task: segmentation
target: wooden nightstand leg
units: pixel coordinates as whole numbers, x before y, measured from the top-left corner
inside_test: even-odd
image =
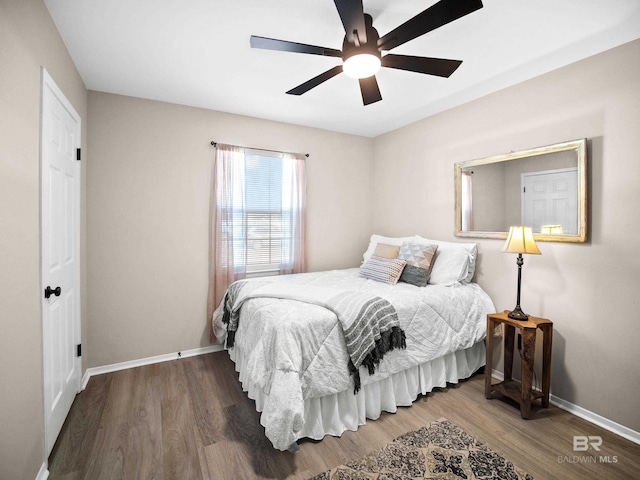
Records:
[[[515,327],[507,324],[503,324],[504,332],[504,381],[512,380],[513,357],[514,343],[515,331]]]
[[[536,328],[525,328],[522,332],[522,357],[521,380],[521,414],[522,418],[528,418],[531,412],[532,392],[532,386],[535,352]]]
[[[549,407],[550,382],[551,354],[552,344],[553,328],[551,324],[542,327],[543,337],[543,361],[542,384],[542,391],[543,395],[542,400],[542,407]]]
[[[495,330],[495,322],[488,318],[487,321],[487,331],[485,340],[486,348],[485,382],[485,397],[490,399],[491,395],[492,375],[493,341]]]

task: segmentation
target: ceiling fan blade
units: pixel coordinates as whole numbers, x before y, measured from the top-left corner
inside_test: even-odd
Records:
[[[403,55],[387,54],[381,58],[381,66],[386,67],[404,70],[443,77],[449,77],[463,62],[459,60],[455,60],[436,58],[412,56]]]
[[[358,41],[362,44],[367,42],[366,30],[362,0],[333,0],[337,9],[346,33],[347,41],[352,44],[356,44],[354,31],[357,31],[358,37]]]
[[[340,50],[298,43],[289,41],[251,35],[250,40],[250,44],[252,48],[256,48],[291,52],[296,53],[314,54],[324,56],[341,57],[342,53]]]
[[[390,50],[435,29],[475,11],[483,7],[482,0],[441,0],[385,35],[378,42],[378,50]]]
[[[342,72],[342,65],[339,65],[315,77],[292,89],[286,92],[287,94],[296,95],[301,95]]]
[[[368,105],[382,100],[381,94],[378,85],[375,75],[370,77],[364,78],[359,79],[360,88],[364,105]]]

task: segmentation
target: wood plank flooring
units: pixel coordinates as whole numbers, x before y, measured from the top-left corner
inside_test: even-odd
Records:
[[[304,479],[377,449],[402,434],[444,417],[450,420],[538,479],[619,479],[623,480],[640,478],[640,446],[557,408],[535,409],[531,420],[522,420],[516,405],[497,399],[484,399],[484,376],[477,375],[457,385],[435,391],[417,400],[412,407],[400,408],[396,414],[384,414],[377,421],[370,421],[356,432],[345,432],[340,438],[326,437],[321,441],[301,440],[299,453],[275,451],[266,438],[253,402],[242,392],[233,364],[226,351],[216,353],[172,361],[91,377],[87,387],[76,399],[49,460],[50,480],[149,479],[223,480],[232,479]],[[601,452],[573,452],[573,435],[602,436]],[[606,463],[599,458],[606,457],[616,463]]]

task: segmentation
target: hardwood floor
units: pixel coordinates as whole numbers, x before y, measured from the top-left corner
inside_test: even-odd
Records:
[[[370,421],[356,432],[345,432],[340,438],[326,437],[321,441],[301,441],[299,453],[275,451],[266,438],[253,402],[242,391],[232,362],[225,351],[151,365],[92,377],[87,387],[76,399],[49,460],[50,480],[149,479],[227,480],[232,479],[304,479],[377,449],[402,434],[444,417],[450,420],[538,479],[640,479],[640,446],[555,407],[534,410],[531,420],[521,420],[517,406],[498,399],[484,399],[484,376],[477,375],[457,385],[435,391],[417,400],[412,407],[400,408],[396,414],[384,414],[377,421]],[[603,441],[599,452],[573,452],[573,435],[601,436]]]

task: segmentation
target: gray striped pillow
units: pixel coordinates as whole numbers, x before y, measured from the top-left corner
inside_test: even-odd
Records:
[[[384,258],[376,255],[372,255],[369,260],[362,265],[360,269],[360,276],[377,281],[390,284],[396,284],[398,281],[407,262],[405,260]]]

